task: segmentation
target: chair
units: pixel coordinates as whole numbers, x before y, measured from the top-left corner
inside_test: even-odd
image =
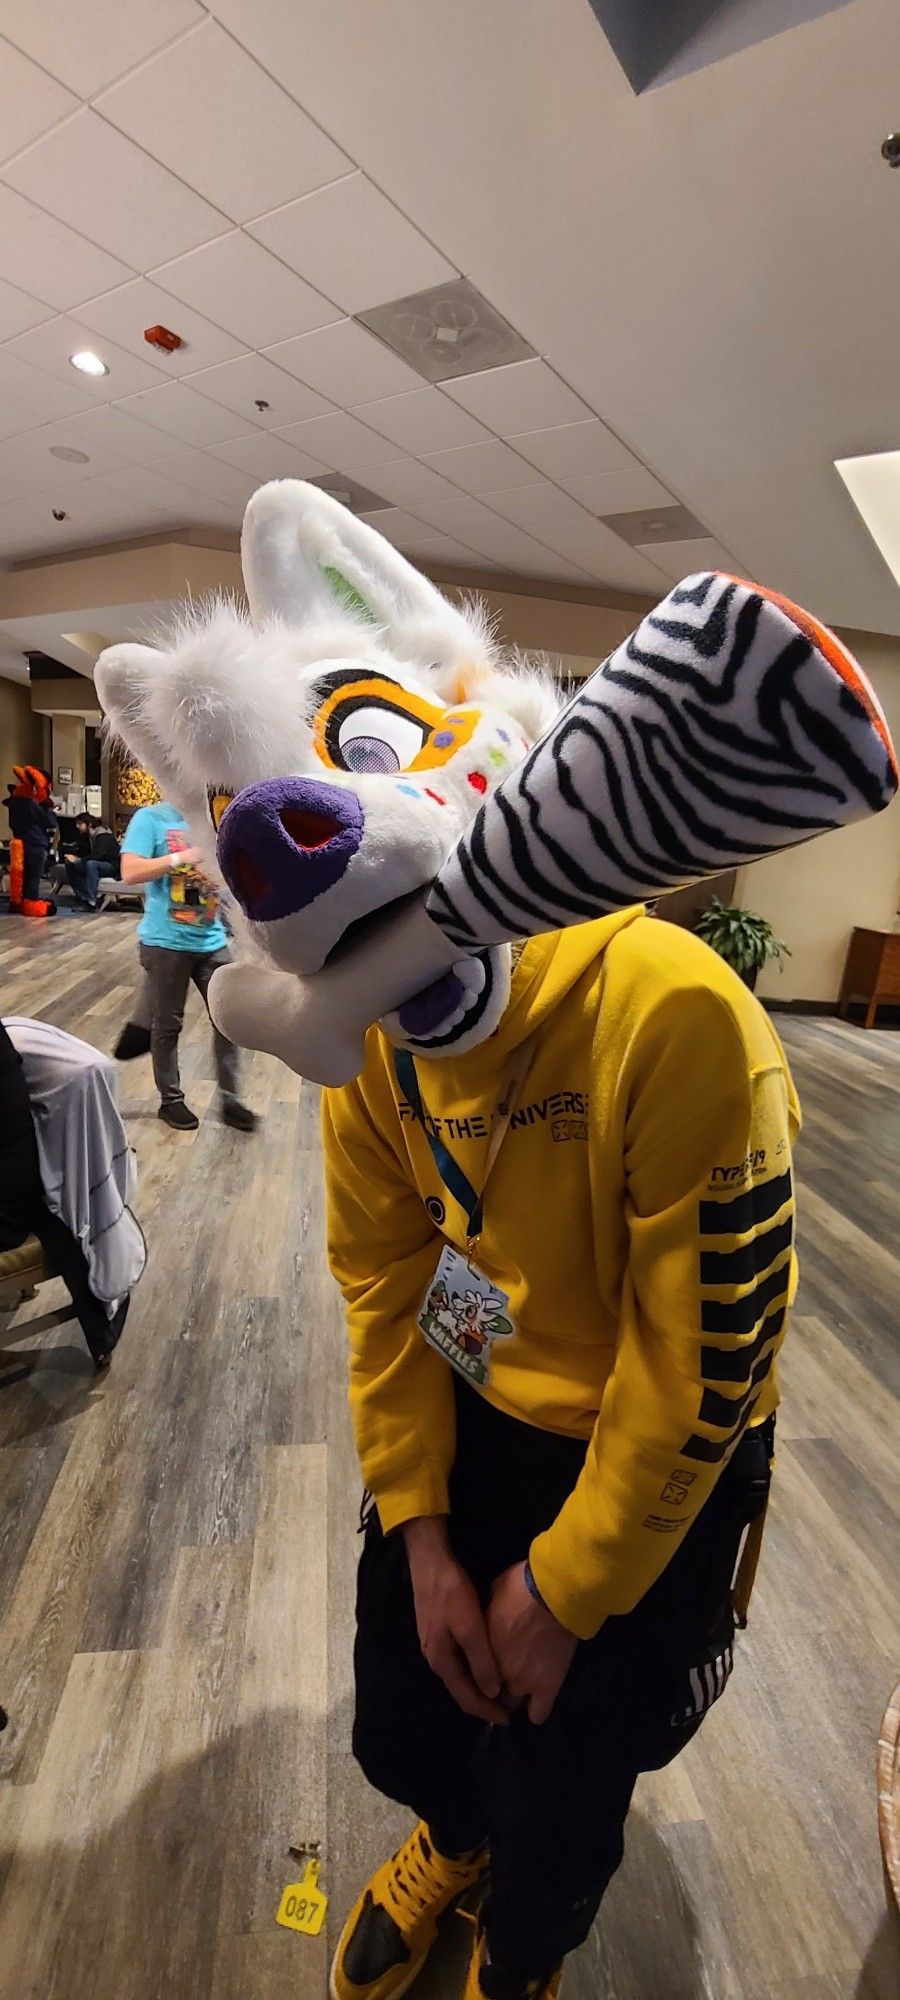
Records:
[[[38,1238],[30,1234],[23,1243],[11,1249],[0,1251],[0,1312],[12,1312],[22,1303],[34,1298],[38,1286],[53,1280],[58,1274],[48,1259]],[[74,1316],[74,1308],[70,1305],[68,1313],[63,1307],[59,1318]]]
[[[98,898],[103,906],[112,903],[119,909],[124,901],[128,905],[143,903],[145,884],[128,884],[117,878],[102,878],[98,884]]]

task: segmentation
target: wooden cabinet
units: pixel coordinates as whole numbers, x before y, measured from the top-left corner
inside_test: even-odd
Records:
[[[859,928],[853,931],[848,951],[838,1003],[838,1013],[845,1017],[851,999],[860,999],[867,1002],[866,1027],[873,1027],[878,1006],[887,1003],[900,1004],[900,934]]]

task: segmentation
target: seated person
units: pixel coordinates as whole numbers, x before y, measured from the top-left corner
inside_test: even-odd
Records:
[[[121,1334],[130,1303],[130,1291],[144,1267],[144,1237],[128,1205],[136,1182],[133,1158],[117,1111],[115,1066],[97,1051],[45,1023],[10,1017],[0,1024],[0,1251],[16,1248],[32,1234],[38,1237],[49,1262],[65,1282],[95,1365],[105,1367]]]
[[[89,909],[97,909],[99,905],[97,890],[100,879],[115,879],[118,875],[120,856],[119,845],[111,831],[97,818],[84,811],[75,818],[75,846],[64,853],[67,876],[76,900]]]

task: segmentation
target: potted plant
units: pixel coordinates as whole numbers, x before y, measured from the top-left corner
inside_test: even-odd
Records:
[[[723,958],[751,990],[755,989],[759,971],[771,959],[782,969],[785,956],[791,955],[789,949],[763,917],[739,906],[726,906],[714,897],[707,908],[701,912],[694,925],[694,932]]]

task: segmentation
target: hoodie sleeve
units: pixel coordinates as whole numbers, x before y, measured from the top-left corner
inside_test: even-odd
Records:
[[[670,993],[647,1015],[629,1057],[629,1090],[622,1118],[628,1246],[615,1357],[581,1479],[550,1529],[534,1542],[530,1557],[538,1589],[561,1622],[582,1639],[593,1635],[608,1616],[631,1610],[659,1576],[707,1499],[747,1424],[769,1412],[777,1400],[771,1372],[796,1284],[793,1248],[794,1208],[789,1146],[798,1122],[796,1101],[773,1039],[753,1055],[736,1017],[718,992],[700,987]]]
[[[396,1154],[377,1126],[358,1084],[322,1093],[330,1265],[345,1298],[350,1354],[350,1408],[364,1481],[376,1501],[385,1533],[414,1517],[449,1512],[448,1481],[455,1451],[455,1407],[451,1371],[422,1337],[416,1317],[442,1249],[421,1197],[402,1172]],[[397,1121],[392,1103],[385,1102],[384,1128]]]

